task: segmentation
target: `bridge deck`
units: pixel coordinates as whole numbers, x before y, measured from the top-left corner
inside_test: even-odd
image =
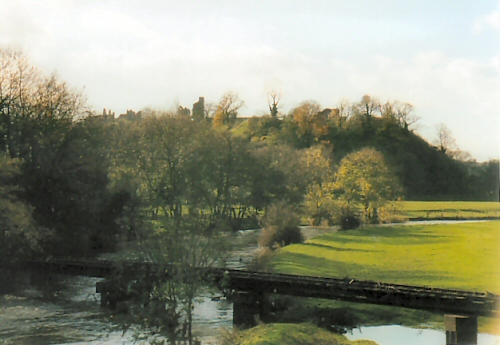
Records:
[[[224,289],[239,291],[245,291],[259,294],[270,293],[348,301],[393,306],[464,315],[500,317],[500,296],[486,292],[477,292],[449,289],[406,285],[360,280],[353,278],[342,279],[247,271],[218,268],[203,269],[203,273],[207,279],[219,284]],[[39,261],[23,262],[25,267],[42,269],[63,274],[103,277],[111,276],[125,267],[129,273],[134,272],[155,271],[155,266],[147,263],[131,263],[118,264],[114,262],[105,260],[53,260],[44,262]]]
[[[431,311],[465,315],[500,317],[500,296],[495,294],[449,289],[405,285],[359,280],[352,278],[344,279],[301,276],[282,274],[229,270],[225,270],[223,274],[216,271],[212,274],[220,276],[228,276],[225,280],[229,288],[240,291],[251,291],[259,293],[272,293],[304,297],[310,297],[402,307]]]

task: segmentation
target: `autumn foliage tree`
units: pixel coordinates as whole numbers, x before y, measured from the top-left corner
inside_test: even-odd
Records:
[[[302,151],[303,164],[307,167],[308,175],[308,185],[304,203],[307,213],[311,221],[312,225],[320,225],[324,223],[331,225],[333,221],[331,210],[331,197],[333,178],[333,172],[331,162],[327,157],[327,152],[326,148],[316,146]]]
[[[389,202],[398,199],[401,195],[401,188],[395,176],[390,170],[386,164],[383,155],[377,150],[370,148],[363,149],[349,154],[342,159],[336,173],[333,189],[339,205],[343,210],[343,217],[349,217],[353,215],[361,215],[366,223],[374,223],[379,221],[378,210]]]
[[[311,101],[307,101],[292,110],[290,114],[296,127],[296,133],[300,142],[303,146],[301,147],[310,147],[313,143],[318,141],[320,137],[326,134],[328,130],[326,115],[320,112],[320,106],[318,103]]]

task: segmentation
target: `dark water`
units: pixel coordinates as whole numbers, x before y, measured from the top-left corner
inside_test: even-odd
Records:
[[[32,284],[29,273],[18,274],[15,284],[15,291],[0,295],[0,344],[36,345],[55,344],[133,344],[133,332],[122,333],[112,321],[109,316],[99,305],[99,295],[95,291],[96,278],[82,277],[53,276],[49,284]],[[224,299],[214,301],[209,297],[201,298],[202,302],[195,307],[194,334],[206,344],[214,343],[220,327],[232,327],[232,304]]]
[[[96,279],[80,277],[51,277],[51,282],[46,284],[32,284],[33,280],[29,273],[18,273],[14,282],[9,282],[9,289],[13,287],[13,291],[3,294],[0,298],[0,340],[5,344],[32,344],[36,345],[48,344],[85,343],[107,336],[108,331],[108,324],[102,311],[99,307],[98,297],[95,293],[95,285]]]

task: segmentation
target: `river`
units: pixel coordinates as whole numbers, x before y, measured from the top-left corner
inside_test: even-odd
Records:
[[[87,344],[112,345],[133,344],[132,332],[122,333],[109,320],[109,316],[99,307],[99,295],[95,291],[95,285],[99,278],[60,276],[53,276],[51,281],[42,283],[39,278],[31,279],[29,274],[25,273],[0,283],[0,343],[7,345]],[[388,326],[362,327],[346,334],[349,339],[368,339],[376,341],[380,345],[422,345],[443,345],[445,341],[444,331],[411,328],[399,326],[389,325]],[[221,328],[230,328],[232,324],[232,304],[223,298],[212,299],[207,295],[194,309],[194,335],[205,344],[216,344],[216,340]],[[232,267],[240,268],[251,260],[257,247],[255,245],[258,234],[256,231],[241,232],[237,239],[238,245],[227,263]],[[484,334],[479,334],[478,345],[500,345],[500,337]],[[322,229],[306,228],[307,237],[315,236]],[[4,275],[1,279],[8,279]]]

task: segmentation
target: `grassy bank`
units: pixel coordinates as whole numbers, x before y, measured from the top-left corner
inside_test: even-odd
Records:
[[[353,277],[360,279],[421,286],[428,286],[500,293],[500,221],[488,221],[459,224],[420,225],[379,227],[370,227],[351,231],[328,234],[312,239],[303,244],[289,246],[280,250],[273,259],[273,267],[277,272],[296,274],[332,277]],[[405,314],[414,314],[411,310],[403,311],[400,318],[395,321],[386,308],[375,306],[365,306],[359,309],[360,315],[353,315],[354,319],[366,319],[369,314],[375,324],[380,324],[381,320],[404,324]],[[498,320],[485,318],[480,320],[480,331],[491,333],[499,333]],[[424,312],[422,322],[429,322]],[[416,320],[412,320],[409,325],[415,325]],[[442,320],[442,316],[437,316],[436,320]],[[334,302],[320,302],[330,305]]]
[[[400,203],[403,215],[411,219],[483,219],[500,218],[500,203],[496,202],[453,201],[404,201]]]
[[[378,345],[375,342],[366,340],[350,341],[344,336],[328,332],[310,324],[297,324],[275,323],[276,324],[262,325],[247,330],[241,331],[236,330],[227,332],[222,335],[221,340],[219,344],[224,345],[272,345],[276,344],[299,345]]]

